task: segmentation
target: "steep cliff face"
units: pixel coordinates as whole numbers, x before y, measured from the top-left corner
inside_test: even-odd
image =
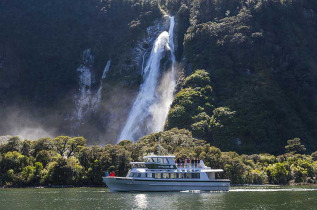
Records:
[[[253,0],[243,2],[234,0],[221,1],[211,0],[151,0],[119,0],[89,1],[85,0],[55,1],[24,1],[12,0],[0,2],[0,112],[1,116],[0,131],[3,135],[17,135],[16,131],[38,129],[40,135],[85,135],[90,143],[115,143],[124,126],[144,79],[143,75],[155,40],[169,25],[164,18],[164,11],[170,15],[175,15],[174,46],[176,64],[182,72],[165,129],[176,127],[191,130],[195,138],[204,139],[224,150],[234,150],[248,153],[261,151],[277,153],[282,150],[286,140],[299,136],[309,151],[316,149],[317,123],[317,72],[316,68],[317,4],[315,0],[269,1]],[[171,56],[168,52],[160,61],[161,68],[168,68],[171,64]]]
[[[316,39],[317,34],[316,25],[316,13],[317,5],[315,1],[249,1],[245,2],[204,0],[193,2],[187,9],[190,25],[186,32],[184,40],[184,55],[186,59],[186,73],[188,77],[182,84],[182,91],[176,96],[168,121],[167,128],[177,127],[190,129],[196,137],[206,139],[215,145],[225,150],[235,150],[248,153],[256,151],[266,151],[276,153],[282,150],[287,139],[299,137],[308,145],[310,150],[316,150],[317,98]],[[193,74],[196,69],[204,69],[208,72],[213,93],[205,95],[202,90],[206,88],[204,72],[197,72]],[[206,98],[213,99],[212,106],[208,107],[205,103]],[[197,100],[196,94],[201,94],[202,98]]]

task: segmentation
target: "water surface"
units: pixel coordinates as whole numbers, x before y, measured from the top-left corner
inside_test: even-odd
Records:
[[[317,209],[317,187],[286,187],[232,187],[230,192],[181,192],[159,193],[110,193],[107,188],[57,188],[27,189],[0,189],[0,209],[289,209]]]

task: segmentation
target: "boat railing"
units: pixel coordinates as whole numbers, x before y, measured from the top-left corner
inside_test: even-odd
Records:
[[[132,163],[132,168],[148,168],[154,165],[155,167],[155,165],[164,166],[171,166],[176,164],[163,163],[151,162],[130,162],[131,165]]]
[[[129,163],[132,164],[132,168],[148,168],[147,164],[148,165],[164,165],[168,166],[170,165],[174,165],[178,168],[206,168],[206,167],[203,161],[201,159],[199,162],[193,163],[194,162],[188,163],[180,163],[170,164],[166,163],[148,162],[133,162]]]
[[[203,161],[201,160],[197,163],[198,162],[194,163],[191,162],[189,163],[184,162],[186,163],[176,163],[177,168],[204,168],[206,167]]]

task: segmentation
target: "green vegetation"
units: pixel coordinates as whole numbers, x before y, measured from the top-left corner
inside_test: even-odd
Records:
[[[234,152],[223,152],[218,148],[214,147],[202,140],[195,139],[188,130],[182,129],[172,129],[170,130],[145,136],[135,143],[127,140],[121,142],[116,145],[107,145],[103,147],[98,146],[86,147],[86,140],[81,137],[77,137],[73,138],[65,136],[59,136],[54,139],[44,138],[34,141],[22,140],[18,137],[13,137],[6,143],[0,145],[0,186],[28,186],[51,185],[72,185],[76,186],[89,185],[102,185],[102,177],[106,170],[114,170],[118,176],[125,176],[130,167],[129,162],[133,160],[136,161],[141,161],[143,155],[158,152],[158,143],[159,139],[164,152],[171,154],[175,154],[177,158],[198,158],[204,160],[205,164],[214,168],[223,168],[225,173],[219,174],[219,178],[229,178],[233,184],[288,184],[305,183],[316,184],[317,170],[317,166],[316,151],[312,155],[300,154],[295,149],[290,153],[283,154],[278,156],[267,154],[239,155]],[[300,139],[288,140],[292,142],[300,143]]]
[[[65,119],[74,110],[73,96],[78,90],[78,75],[76,71],[81,61],[81,53],[89,47],[95,58],[92,69],[98,82],[107,60],[111,59],[111,67],[103,88],[101,110],[82,123],[78,133],[87,137],[90,143],[99,142],[107,132],[109,142],[114,142],[120,125],[111,125],[110,117],[117,116],[123,121],[141,81],[140,67],[131,64],[133,59],[129,53],[146,34],[146,28],[152,25],[166,13],[176,16],[175,40],[176,56],[184,68],[184,78],[180,83],[165,126],[166,130],[174,128],[187,129],[198,139],[203,139],[224,151],[234,151],[247,154],[266,152],[276,155],[283,151],[287,139],[300,138],[308,152],[316,151],[317,121],[317,41],[317,0],[311,0],[158,0],[63,0],[31,1],[12,0],[0,2],[0,114],[2,118],[0,124],[0,133],[7,133],[8,128],[16,119],[7,113],[13,110],[23,114],[25,110],[38,119],[39,123],[66,135],[71,135],[71,125],[65,125]],[[291,141],[286,149],[290,152],[304,152],[304,148]]]
[[[181,86],[181,91],[176,95],[168,120],[167,128],[185,128],[191,130],[195,138],[204,139],[225,151],[233,150],[242,153],[267,152],[278,154],[284,150],[285,140],[299,136],[310,152],[316,150],[317,100],[316,44],[317,30],[317,3],[313,0],[297,0],[287,1],[273,0],[263,1],[259,0],[243,1],[232,0],[224,1],[209,0],[181,1],[166,1],[165,5],[172,5],[167,2],[178,2],[178,8],[183,8],[178,11],[181,27],[187,24],[187,29],[184,37],[183,54],[186,59],[186,78]],[[192,86],[202,88],[206,86],[212,86],[213,96],[208,95],[209,99],[213,98],[209,107],[205,107],[206,101],[193,96]],[[197,74],[204,76],[209,72],[209,79],[203,81],[195,78],[200,78]],[[204,112],[204,120],[197,120],[197,114]],[[205,69],[205,73],[194,69]],[[194,81],[188,85],[187,79]],[[189,111],[188,104],[191,106]]]

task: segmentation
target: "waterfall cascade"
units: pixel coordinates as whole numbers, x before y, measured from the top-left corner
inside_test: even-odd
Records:
[[[91,100],[92,110],[95,111],[99,106],[101,99],[101,93],[103,86],[102,79],[103,81],[106,77],[106,75],[110,69],[111,60],[108,60],[108,61],[105,68],[104,69],[103,73],[101,78],[99,87],[95,95],[94,94]]]
[[[176,83],[175,78],[175,65],[174,42],[174,17],[169,17],[170,21],[169,32],[165,31],[160,34],[155,41],[149,58],[143,71],[143,83],[140,87],[140,90],[130,112],[126,123],[119,137],[118,141],[126,139],[132,140],[134,141],[146,134],[163,130],[164,124],[171,104],[173,99],[173,95]],[[160,77],[160,65],[163,55],[166,50],[171,51],[171,56],[172,66],[170,71]],[[161,81],[157,81],[160,79],[161,77]]]
[[[83,53],[82,58],[82,63],[77,70],[79,73],[79,80],[80,92],[78,98],[77,96],[76,105],[76,118],[79,122],[80,121],[82,120],[84,115],[87,110],[87,107],[89,107],[91,95],[92,95],[91,89],[92,79],[92,75],[91,68],[93,64],[94,60],[94,58],[92,54],[90,49],[86,49]]]
[[[93,75],[92,68],[94,61],[94,57],[92,54],[90,49],[86,49],[83,53],[82,58],[82,63],[77,70],[79,73],[79,87],[80,93],[74,98],[75,100],[76,110],[74,111],[75,119],[76,123],[75,123],[74,127],[78,127],[79,124],[84,118],[87,113],[94,111],[98,108],[101,98],[102,84],[102,80],[106,79],[106,75],[110,68],[111,61],[109,59],[104,70],[101,78],[99,87],[97,91],[91,89],[93,82]]]

